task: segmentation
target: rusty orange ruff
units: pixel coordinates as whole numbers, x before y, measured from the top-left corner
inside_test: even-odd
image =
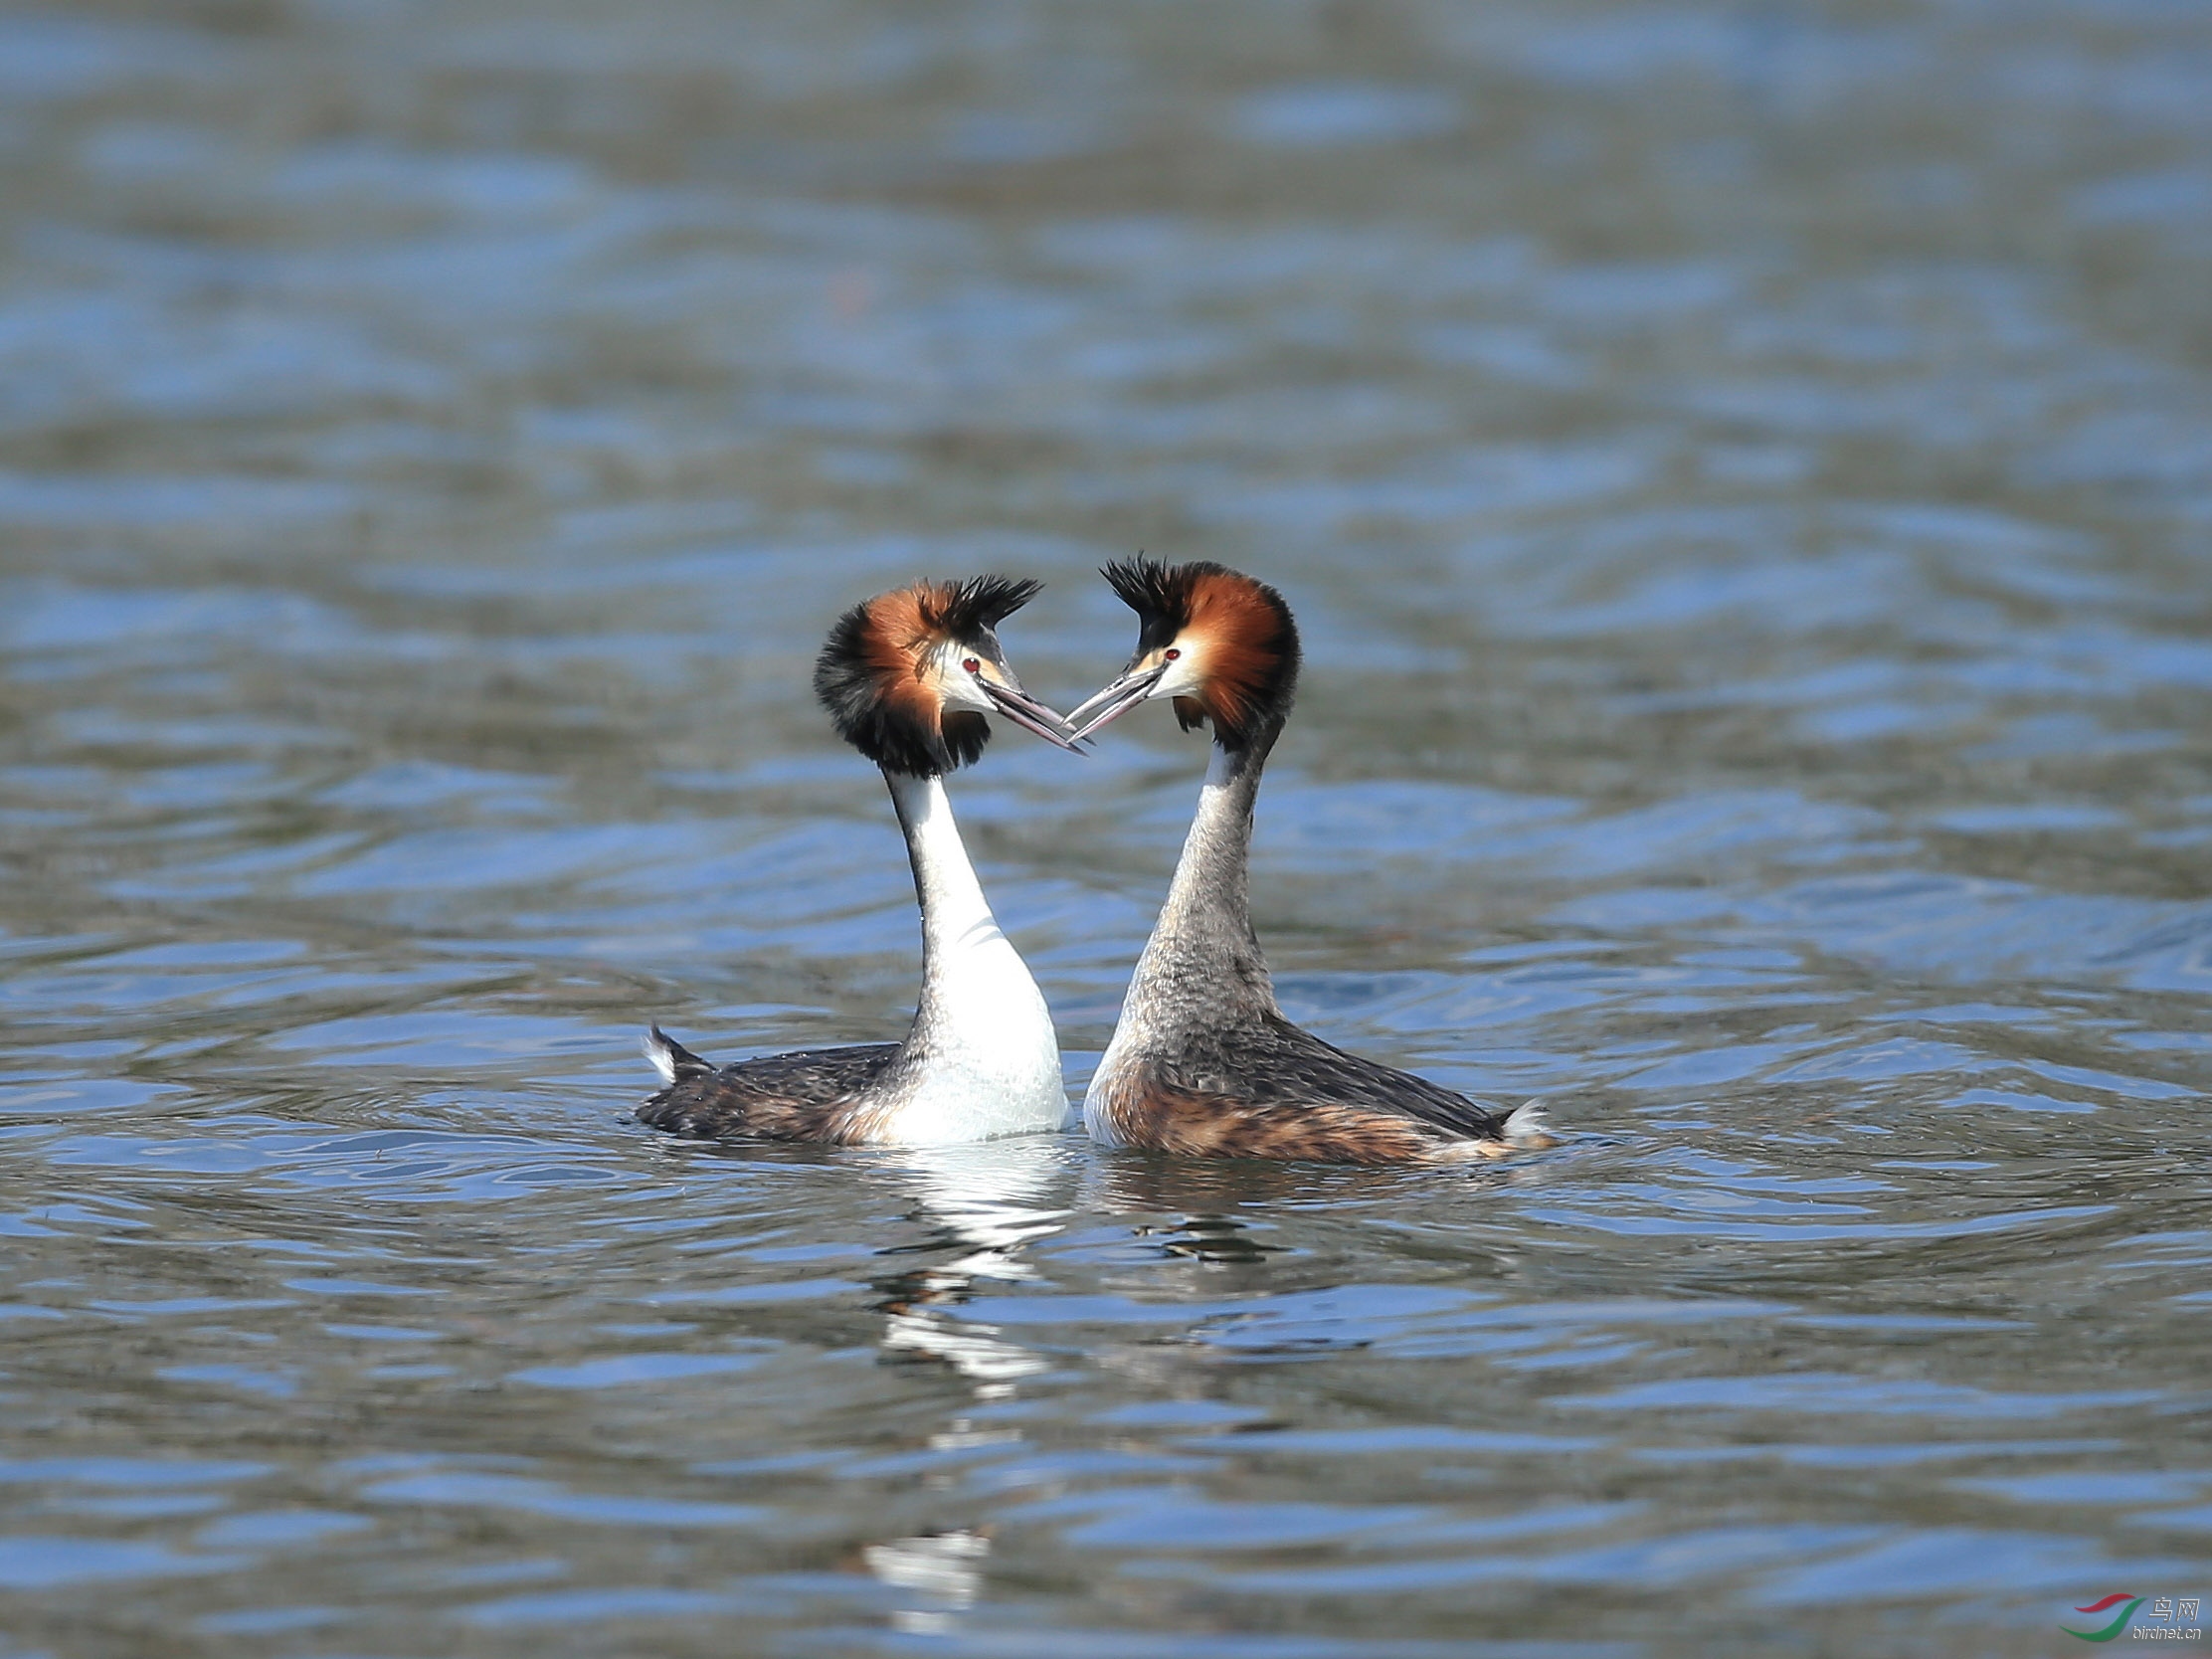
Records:
[[[943,616],[956,597],[954,584],[923,582],[881,595],[867,603],[867,624],[862,634],[867,666],[887,703],[916,725],[926,727],[940,716],[943,701],[922,678],[927,652],[948,638]]]
[[[1239,730],[1249,727],[1257,701],[1282,663],[1282,653],[1272,646],[1282,631],[1282,620],[1251,579],[1229,572],[1203,574],[1193,579],[1187,593],[1188,620],[1179,635],[1198,649],[1205,674],[1197,699],[1218,724]]]

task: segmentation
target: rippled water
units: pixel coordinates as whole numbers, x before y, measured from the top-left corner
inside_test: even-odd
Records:
[[[0,1654],[976,1654],[1091,1656],[2055,1652],[2071,1605],[2211,1590],[2212,584],[2212,13],[2162,4],[1138,4],[91,0],[0,16]],[[1157,1164],[1058,1138],[923,1156],[675,1145],[625,1121],[648,1081],[634,1040],[653,1016],[715,1055],[899,1034],[916,979],[910,886],[880,782],[828,734],[803,681],[829,617],[895,579],[998,568],[1053,583],[1006,637],[1031,687],[1069,701],[1120,664],[1132,629],[1091,568],[1137,549],[1253,568],[1300,606],[1314,665],[1261,808],[1255,898],[1289,1012],[1333,1039],[1498,1098],[1544,1097],[1575,1143],[1473,1175]],[[1126,720],[1088,764],[1007,735],[956,798],[999,909],[1053,1001],[1079,1088],[1166,880],[1203,758],[1164,717]]]

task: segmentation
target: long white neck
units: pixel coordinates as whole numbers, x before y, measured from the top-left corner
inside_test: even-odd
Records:
[[[1001,930],[966,852],[941,779],[885,774],[908,847],[923,924],[923,987],[900,1066],[908,1087],[890,1127],[890,1139],[908,1143],[963,1141],[1057,1129],[1067,1114],[1056,1036],[1048,1009],[1025,964]]]
[[[922,918],[924,974],[923,1010],[944,994],[947,978],[965,947],[989,938],[1005,942],[967,853],[942,779],[885,774],[907,843]]]

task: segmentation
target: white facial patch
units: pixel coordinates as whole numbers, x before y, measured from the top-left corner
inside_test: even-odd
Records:
[[[1175,660],[1167,661],[1161,678],[1147,694],[1149,698],[1198,695],[1202,688],[1206,677],[1202,667],[1202,650],[1187,636],[1182,636],[1167,649],[1176,653]]]
[[[941,695],[947,711],[966,711],[988,714],[994,712],[996,706],[980,684],[982,676],[993,671],[992,666],[981,654],[955,641],[945,643],[934,648],[929,657],[930,676]],[[967,666],[971,661],[979,665],[972,673]]]

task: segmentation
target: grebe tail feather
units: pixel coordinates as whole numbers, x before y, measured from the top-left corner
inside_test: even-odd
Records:
[[[1499,1136],[1508,1145],[1519,1149],[1538,1150],[1555,1147],[1560,1144],[1559,1137],[1551,1129],[1543,1107],[1539,1101],[1532,1099],[1508,1114],[1500,1127]]]
[[[641,1042],[643,1052],[660,1076],[664,1086],[672,1086],[680,1080],[710,1076],[716,1069],[714,1065],[686,1048],[669,1036],[655,1022]]]

